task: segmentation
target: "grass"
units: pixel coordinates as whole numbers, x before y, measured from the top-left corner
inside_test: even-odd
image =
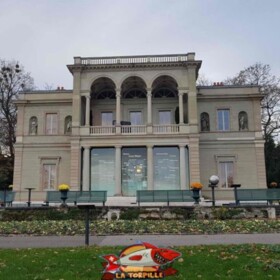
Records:
[[[167,279],[212,279],[252,279],[256,280],[271,279],[279,279],[280,271],[280,245],[256,245],[251,245],[204,246],[184,247],[175,247],[174,249],[182,253],[182,257],[175,261],[173,267],[179,271],[178,275],[165,278]],[[77,279],[81,280],[88,279],[93,280],[102,278],[102,269],[100,256],[108,254],[119,254],[123,247],[101,247],[93,246],[86,248],[38,249],[4,249],[0,250],[0,279],[22,280],[66,280]]]

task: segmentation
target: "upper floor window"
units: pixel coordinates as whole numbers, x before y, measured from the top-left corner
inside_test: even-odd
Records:
[[[142,125],[142,112],[140,111],[131,111],[130,114],[130,119],[131,125]]]
[[[229,131],[230,129],[230,113],[229,109],[220,109],[217,111],[218,123],[218,130],[223,131]]]
[[[51,135],[58,134],[58,118],[56,113],[50,113],[46,114],[46,133],[47,135]]]
[[[102,112],[101,115],[101,122],[102,126],[112,126],[113,118],[113,113],[111,112]]]
[[[169,110],[161,110],[163,111],[159,111],[159,124],[162,125],[167,125],[171,124],[171,111]]]

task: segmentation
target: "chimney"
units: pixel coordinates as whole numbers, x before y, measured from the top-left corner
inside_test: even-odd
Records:
[[[57,90],[60,90],[60,87],[58,85]]]

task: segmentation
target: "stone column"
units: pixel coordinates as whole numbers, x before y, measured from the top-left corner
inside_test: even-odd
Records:
[[[187,189],[186,188],[186,164],[185,149],[186,149],[185,145],[180,145],[180,182],[181,190]]]
[[[121,150],[121,146],[115,146],[115,194],[116,196],[120,196],[122,195],[121,184]]]
[[[71,158],[70,164],[69,162],[70,168],[70,175],[69,173],[70,180],[70,184],[71,190],[80,190],[81,186],[81,152],[80,141],[78,137],[76,138],[72,138],[71,143],[70,160]]]
[[[193,136],[195,137],[190,137],[189,142],[189,159],[190,177],[190,181],[193,182],[200,182],[200,167],[199,144],[199,136]]]
[[[118,89],[116,91],[116,125],[115,123],[116,127],[116,133],[119,134],[121,133],[121,129],[120,125],[121,119],[121,91],[122,90]]]
[[[198,125],[197,106],[197,99],[196,80],[196,67],[194,66],[189,66],[188,69],[188,82],[189,86],[188,99],[188,120],[189,126],[191,126],[192,131],[190,132],[197,133],[198,131]]]
[[[81,98],[80,94],[81,80],[81,74],[79,70],[73,72],[73,94],[72,113],[72,135],[78,135],[79,133],[80,120],[81,112]]]
[[[148,145],[147,148],[147,180],[148,190],[153,190],[154,188],[154,179],[153,172],[154,168],[153,159],[153,147],[152,145]]]
[[[91,99],[90,95],[86,95],[85,98],[86,96],[86,104],[85,119],[85,126],[89,126],[90,124],[90,97]]]
[[[86,146],[84,147],[83,158],[83,183],[82,190],[85,191],[89,191],[90,187],[90,147]]]
[[[184,116],[183,101],[183,94],[184,94],[180,89],[178,94],[179,98],[179,124],[183,124],[184,122]]]
[[[153,91],[149,88],[148,90],[147,88],[147,125],[152,125],[152,95],[151,91]]]

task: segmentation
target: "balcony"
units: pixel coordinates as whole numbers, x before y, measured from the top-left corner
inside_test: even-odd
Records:
[[[181,54],[159,55],[151,55],[129,56],[124,56],[102,57],[75,57],[74,60],[74,64],[89,65],[106,65],[129,64],[136,64],[159,63],[171,63],[182,62],[193,61],[194,59],[195,54],[193,53],[188,53],[186,54]]]
[[[80,134],[83,136],[89,136],[117,135],[121,134],[122,135],[142,135],[151,134],[158,135],[158,134],[162,135],[166,135],[188,133],[190,132],[188,125],[171,124],[169,125],[155,125],[151,126],[141,125],[123,125],[119,127],[113,126],[100,126],[80,127]]]

